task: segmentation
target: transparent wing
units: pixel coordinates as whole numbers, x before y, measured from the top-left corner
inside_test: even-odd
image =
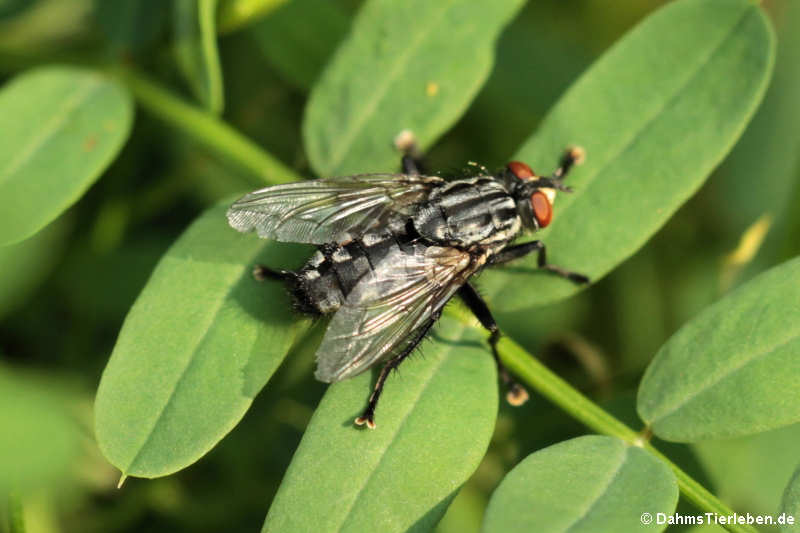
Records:
[[[269,187],[249,193],[234,203],[227,213],[229,224],[236,229],[243,232],[255,229],[260,237],[282,241],[318,244],[337,242],[362,234],[369,229],[385,224],[395,215],[410,215],[414,204],[425,199],[433,186],[443,181],[440,177],[412,176],[400,174],[365,174],[341,178],[297,182]]]
[[[381,260],[372,272],[360,280],[331,321],[317,353],[317,369],[314,377],[325,382],[334,382],[359,374],[381,359],[387,359],[399,353],[415,340],[419,331],[445,304],[474,271],[470,255],[466,252],[452,248],[416,245],[405,250],[396,249]]]

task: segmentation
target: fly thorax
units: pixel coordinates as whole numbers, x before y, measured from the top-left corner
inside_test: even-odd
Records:
[[[426,205],[419,211],[415,221],[415,226],[421,235],[431,240],[456,246],[465,247],[508,239],[509,234],[515,232],[519,222],[513,198],[509,194],[503,184],[491,177],[483,176],[451,182],[437,190],[431,195]]]
[[[422,237],[435,242],[450,242],[452,238],[447,220],[444,213],[435,199],[432,200],[420,207],[413,218],[414,226],[417,231]]]

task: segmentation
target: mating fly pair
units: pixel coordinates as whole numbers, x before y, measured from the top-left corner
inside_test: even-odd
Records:
[[[413,351],[439,317],[445,304],[457,293],[490,333],[489,342],[502,380],[508,388],[507,400],[515,406],[527,401],[527,392],[513,380],[501,363],[496,348],[501,333],[484,301],[468,280],[487,266],[502,264],[538,251],[538,266],[577,283],[587,283],[589,278],[546,263],[545,245],[539,240],[510,245],[523,231],[544,228],[551,222],[556,191],[571,191],[561,183],[573,165],[583,160],[581,148],[568,149],[552,177],[539,177],[524,163],[514,161],[493,175],[480,166],[475,176],[457,179],[423,175],[411,149],[403,158],[403,174],[364,174],[271,186],[246,195],[232,205],[227,214],[230,225],[241,232],[256,230],[261,238],[318,245],[318,250],[299,271],[274,270],[264,266],[255,266],[255,278],[285,281],[299,311],[316,316],[334,314],[317,352],[316,378],[324,382],[336,382],[359,374],[379,362],[385,362],[363,414],[354,423],[374,428],[375,409],[389,373]]]

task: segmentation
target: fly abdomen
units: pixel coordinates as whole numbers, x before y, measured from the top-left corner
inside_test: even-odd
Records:
[[[297,308],[304,313],[328,315],[338,310],[348,295],[361,279],[367,274],[391,251],[402,246],[391,232],[367,233],[366,235],[343,244],[329,244],[321,247],[298,273],[296,280],[291,288]]]
[[[455,181],[443,186],[432,194],[427,205],[420,209],[414,218],[415,226],[421,235],[430,240],[451,245],[467,247],[477,244],[486,244],[511,241],[521,229],[521,225],[514,200],[503,186],[496,180],[484,177]]]

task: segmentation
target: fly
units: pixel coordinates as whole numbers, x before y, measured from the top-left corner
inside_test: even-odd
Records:
[[[273,279],[285,282],[298,310],[314,316],[333,315],[316,355],[316,379],[330,383],[356,376],[381,361],[384,365],[362,415],[354,423],[375,428],[375,409],[390,371],[406,359],[438,319],[446,303],[457,293],[490,334],[489,343],[501,378],[507,388],[507,400],[513,405],[523,404],[529,396],[502,365],[496,347],[501,333],[485,302],[470,283],[470,278],[486,267],[506,263],[537,251],[539,267],[577,283],[588,283],[588,277],[547,264],[545,244],[538,240],[514,245],[510,244],[525,230],[537,230],[551,224],[556,191],[572,191],[562,183],[571,168],[583,160],[583,149],[571,148],[562,157],[559,166],[549,178],[536,175],[527,164],[515,160],[494,174],[479,166],[475,176],[455,179],[424,175],[412,149],[403,157],[403,174],[365,174],[278,185],[255,191],[234,202],[227,214],[229,225],[242,232],[255,230],[260,237],[281,241],[316,244],[319,250],[298,271],[276,270],[260,265],[253,268],[256,279]]]

